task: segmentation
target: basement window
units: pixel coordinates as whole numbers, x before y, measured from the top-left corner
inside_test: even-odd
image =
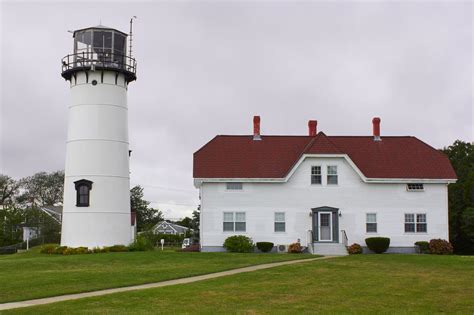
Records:
[[[424,191],[424,184],[420,183],[411,183],[407,184],[407,191]]]
[[[90,191],[92,188],[92,183],[94,182],[85,179],[81,179],[81,180],[74,182],[76,191],[76,206],[79,207],[89,207],[90,203]]]
[[[243,183],[237,182],[229,182],[227,183],[226,184],[226,189],[229,190],[243,190]]]

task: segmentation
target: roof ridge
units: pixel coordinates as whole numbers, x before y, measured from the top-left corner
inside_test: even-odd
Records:
[[[338,146],[333,143],[327,135],[323,132],[319,132],[314,139],[314,140],[309,147],[305,148],[304,154],[305,153],[310,153],[311,149],[319,142],[317,141],[327,141],[327,142],[330,146],[330,150],[334,150],[338,152],[339,153],[343,153],[343,151]],[[320,140],[320,139],[324,139],[325,140]]]

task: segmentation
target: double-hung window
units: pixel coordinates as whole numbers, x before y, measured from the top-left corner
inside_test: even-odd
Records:
[[[76,206],[79,207],[89,207],[90,203],[90,191],[92,187],[93,182],[85,179],[82,179],[75,182],[74,181],[76,192]]]
[[[285,216],[285,212],[275,212],[274,221],[274,231],[277,232],[285,232],[286,228]]]
[[[377,214],[375,213],[367,213],[366,216],[366,232],[369,233],[376,233],[377,231]]]
[[[245,232],[246,230],[246,216],[245,212],[224,212],[223,215],[223,231],[226,232]]]
[[[427,223],[426,214],[422,213],[415,214],[413,213],[406,213],[405,216],[405,232],[408,233],[426,233],[427,231]]]
[[[327,184],[330,185],[337,185],[338,183],[338,179],[337,166],[327,166]]]
[[[311,184],[320,184],[322,183],[321,166],[312,166],[311,169]]]

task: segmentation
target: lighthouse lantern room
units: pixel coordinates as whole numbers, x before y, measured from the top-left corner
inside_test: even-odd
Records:
[[[68,132],[66,148],[66,158],[61,245],[73,247],[84,246],[91,248],[121,244],[127,245],[134,240],[134,230],[131,225],[129,163],[128,119],[127,92],[129,83],[136,80],[136,61],[127,52],[127,34],[101,25],[78,30],[73,33],[74,43],[73,52],[62,59],[62,77],[70,82],[70,102],[68,108]]]

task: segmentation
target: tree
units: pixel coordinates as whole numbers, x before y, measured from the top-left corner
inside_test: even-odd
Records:
[[[22,180],[22,186],[25,190],[22,196],[26,201],[42,206],[61,204],[63,200],[64,174],[63,170],[50,173],[41,172]]]
[[[474,216],[472,208],[474,207],[474,145],[467,142],[463,142],[458,140],[448,147],[442,150],[449,158],[453,166],[458,178],[457,182],[449,185],[448,189],[449,193],[449,212],[450,240],[453,244],[456,253],[474,253]]]
[[[6,175],[0,174],[0,206],[5,206],[13,203],[14,202],[14,198],[18,193],[18,191],[22,183],[21,181],[17,181]]]
[[[191,229],[193,228],[192,219],[190,217],[186,217],[180,220],[175,222],[177,224],[181,226],[191,228]]]
[[[199,205],[197,209],[193,211],[192,216],[192,227],[194,231],[194,233],[193,237],[196,242],[199,242],[200,238],[200,210],[201,206]]]
[[[143,231],[151,229],[155,225],[159,222],[164,220],[162,212],[160,210],[149,207],[150,203],[144,199],[143,188],[138,185],[133,187],[130,191],[130,195],[131,205],[132,210],[136,211],[137,231]]]

